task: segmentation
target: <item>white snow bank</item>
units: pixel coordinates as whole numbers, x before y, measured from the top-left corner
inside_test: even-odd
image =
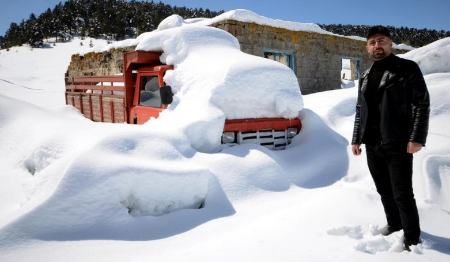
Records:
[[[450,93],[448,89],[448,84],[450,80],[450,72],[448,73],[440,73],[425,75],[424,77],[426,82],[429,87],[432,87],[432,91],[430,110],[431,115],[435,115],[446,114],[450,113],[450,102],[449,104],[450,97]]]
[[[0,94],[6,96],[31,103],[40,107],[53,109],[63,106],[65,103],[64,91],[65,93],[64,80],[64,76],[71,59],[72,53],[87,53],[107,46],[107,41],[103,40],[88,38],[82,39],[75,37],[72,41],[64,43],[58,43],[54,46],[46,48],[31,48],[23,46],[19,47],[13,47],[8,51],[4,50],[0,50]]]
[[[5,230],[11,234],[18,231],[25,232],[32,237],[50,237],[74,230],[88,232],[93,224],[101,225],[110,216],[110,230],[124,221],[141,216],[157,216],[183,209],[197,209],[203,206],[209,193],[209,201],[214,201],[217,191],[211,181],[213,177],[207,169],[186,160],[195,153],[183,136],[176,131],[155,129],[149,130],[142,126],[119,124],[93,123],[86,119],[73,109],[68,107],[57,112],[40,109],[27,103],[0,96],[0,151],[4,157],[0,158],[0,226],[20,216],[20,229]],[[223,201],[215,207],[222,205],[221,213],[228,212]],[[176,230],[172,227],[159,231],[164,232]],[[71,229],[66,228],[67,223],[72,224]]]
[[[19,206],[23,212],[39,204],[52,193],[64,173],[60,171],[77,155],[96,142],[101,133],[99,129],[92,127],[90,122],[73,109],[68,108],[57,112],[43,109],[18,100],[5,97],[0,94],[0,150],[2,157],[0,157],[0,177],[1,181],[0,194],[0,224],[4,223],[11,217],[6,214],[14,213]],[[14,190],[15,194],[9,194]]]
[[[450,92],[448,92],[450,81],[450,73],[438,73],[434,74],[425,75],[425,80],[430,92],[430,115],[431,115],[429,136],[427,144],[428,149],[429,148],[434,150],[422,158],[422,168],[425,175],[422,183],[425,185],[424,192],[425,198],[427,202],[439,205],[444,210],[450,210],[450,151],[448,147],[450,143],[450,130],[448,126],[450,122]]]
[[[442,73],[446,72],[450,72],[450,37],[447,37],[434,42],[406,53],[398,56],[417,62],[423,73],[423,74]]]
[[[354,87],[358,85],[358,80],[351,80],[341,79],[341,88],[350,88]]]

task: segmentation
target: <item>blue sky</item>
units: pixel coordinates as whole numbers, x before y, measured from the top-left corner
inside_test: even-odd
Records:
[[[163,0],[164,3],[180,6],[208,8],[212,10],[228,10],[240,8],[248,9],[265,16],[284,20],[304,22],[309,22],[329,24],[333,23],[352,24],[364,24],[369,25],[378,24],[433,29],[450,31],[450,20],[449,16],[450,0],[376,0],[372,1],[356,0],[234,0]],[[48,8],[53,8],[60,0],[0,0],[0,35],[4,35],[11,22],[19,22],[23,19],[27,19],[31,13],[40,14]]]

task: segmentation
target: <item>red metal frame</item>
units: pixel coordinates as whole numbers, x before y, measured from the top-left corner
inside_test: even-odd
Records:
[[[292,119],[278,118],[258,118],[256,119],[244,119],[226,120],[224,126],[224,132],[234,132],[236,131],[245,132],[261,130],[285,130],[289,128],[297,128],[298,132],[301,130],[302,125],[300,119],[296,118]]]
[[[160,79],[159,73],[151,71],[141,73],[141,71],[137,74],[136,81],[136,87],[134,93],[133,105],[130,111],[130,119],[135,119],[137,124],[142,124],[152,117],[157,118],[163,109],[162,107],[156,108],[158,107],[143,106],[139,104],[140,98],[141,82],[141,78],[145,76],[153,76],[158,77],[158,82]]]
[[[131,106],[130,112],[129,119],[135,119],[136,124],[142,124],[152,117],[157,118],[161,112],[166,108],[162,103],[159,108],[139,105],[140,98],[141,82],[141,78],[145,76],[154,76],[158,78],[159,87],[161,88],[164,84],[163,78],[167,70],[173,69],[173,66],[169,65],[160,65],[156,66],[141,66],[135,78],[135,85],[136,87],[134,91],[132,107]]]
[[[132,51],[124,53],[123,64],[123,73],[126,89],[126,106],[127,112],[131,111],[133,100],[133,95],[136,84],[135,76],[132,71],[138,68],[143,66],[141,65],[152,66],[161,65],[160,58],[161,52]]]

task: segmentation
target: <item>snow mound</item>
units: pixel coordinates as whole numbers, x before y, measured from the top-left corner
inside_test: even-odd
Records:
[[[357,86],[357,80],[348,80],[342,79],[341,82],[341,88],[351,88]]]
[[[448,102],[450,99],[450,94],[448,91],[448,81],[450,81],[450,73],[437,73],[433,74],[427,75],[424,76],[427,86],[431,86],[434,90],[430,91],[434,94],[431,96],[430,111],[431,115],[435,115],[446,114],[450,112],[450,103]]]
[[[148,129],[144,126],[98,123],[92,123],[73,110],[61,110],[57,112],[40,109],[32,105],[9,98],[0,95],[0,151],[9,157],[0,158],[0,177],[2,181],[0,214],[9,215],[0,220],[2,226],[15,217],[9,214],[19,206],[21,212],[13,212],[19,218],[2,229],[1,243],[8,236],[26,235],[31,238],[55,239],[82,238],[97,236],[104,237],[124,223],[130,223],[129,229],[133,239],[137,239],[143,226],[133,220],[151,222],[153,226],[145,237],[161,237],[175,234],[201,222],[202,218],[177,226],[180,220],[186,220],[189,216],[189,210],[208,209],[209,217],[218,214],[223,216],[233,212],[227,205],[226,197],[220,195],[221,189],[212,173],[203,166],[195,164],[190,158],[197,152],[188,144],[183,135],[171,130]],[[164,222],[166,218],[155,221],[156,217],[173,213],[177,218],[171,223]],[[6,197],[10,190],[4,190],[5,185],[15,192],[13,197]],[[123,237],[123,232],[119,231],[115,233],[116,237]],[[91,230],[93,226],[99,228],[104,228],[99,231]],[[11,115],[9,108],[17,108]],[[29,132],[29,126],[33,126],[33,132]],[[158,227],[158,223],[167,224]]]
[[[432,155],[427,157],[425,161],[426,180],[428,187],[427,194],[428,192],[427,201],[434,203],[439,203],[443,210],[450,210],[450,191],[446,189],[450,188],[450,154],[446,155]]]
[[[428,74],[450,72],[450,37],[447,37],[434,42],[401,55],[398,56],[415,61],[418,64],[424,75]]]
[[[157,30],[163,30],[171,28],[176,27],[182,26],[184,23],[184,19],[180,16],[176,14],[174,14],[170,16],[161,21],[157,28]]]

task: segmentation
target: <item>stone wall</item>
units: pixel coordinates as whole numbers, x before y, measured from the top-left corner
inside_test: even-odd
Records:
[[[66,75],[67,77],[80,76],[97,76],[114,75],[121,74],[123,69],[123,52],[134,51],[135,45],[130,47],[113,49],[107,52],[102,52],[98,53],[94,52],[87,53],[84,55],[75,54],[71,56],[71,61],[67,70]]]

